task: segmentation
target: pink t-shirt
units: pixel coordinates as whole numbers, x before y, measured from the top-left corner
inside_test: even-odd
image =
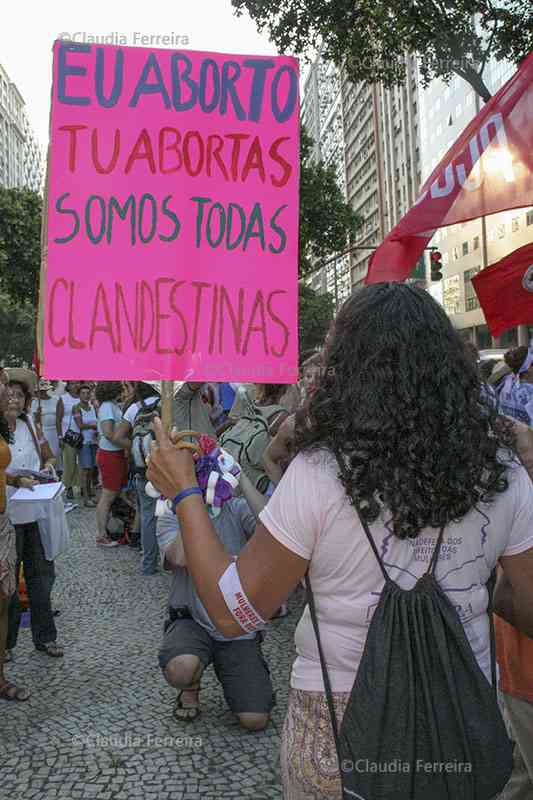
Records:
[[[351,691],[362,654],[370,622],[384,584],[384,579],[357,515],[337,477],[338,469],[332,456],[321,454],[299,455],[294,459],[260,517],[267,530],[287,548],[310,561],[310,577],[316,604],[320,632],[333,690],[337,692]],[[471,511],[462,520],[447,526],[435,574],[438,581],[458,611],[478,663],[490,681],[490,647],[486,584],[499,556],[518,554],[533,547],[533,484],[523,467],[514,464],[508,471],[509,489],[495,498],[494,502]],[[391,578],[405,589],[411,588],[427,568],[439,533],[434,529],[424,530],[416,539],[400,540],[384,527],[389,516],[385,510],[380,519],[370,525],[371,532]],[[311,691],[324,691],[317,646],[307,605],[295,633],[296,655],[290,683],[293,688]]]

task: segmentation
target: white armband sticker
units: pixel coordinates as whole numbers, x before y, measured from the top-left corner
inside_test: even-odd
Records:
[[[255,610],[244,592],[239,576],[236,564],[234,560],[227,568],[220,579],[218,585],[230,612],[237,623],[245,632],[251,633],[266,627],[267,624]]]

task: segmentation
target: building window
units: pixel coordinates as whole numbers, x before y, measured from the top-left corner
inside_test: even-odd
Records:
[[[500,337],[500,342],[499,346],[502,348],[507,348],[516,347],[518,344],[518,336],[517,329],[515,328],[510,330],[505,331]]]
[[[462,254],[463,256],[468,255],[469,249],[468,241],[462,243]]]
[[[512,232],[517,232],[519,229],[519,219],[520,218],[516,217],[512,219],[511,226]]]
[[[452,259],[455,261],[457,261],[459,257],[459,254],[458,249],[455,245],[452,249]]]
[[[480,243],[480,241],[479,236],[475,236],[473,240],[473,249],[474,251],[479,249]]]
[[[479,308],[479,302],[472,283],[472,279],[479,271],[479,266],[465,271],[463,276],[464,280],[465,304],[465,310],[470,311]]]
[[[475,330],[476,334],[477,346],[480,349],[490,349],[492,346],[492,337],[487,325],[481,325],[480,326],[476,326]]]
[[[533,224],[533,210],[531,210],[527,212],[526,217],[526,225],[529,226]]]
[[[455,275],[448,278],[445,278],[443,284],[443,305],[447,313],[451,315],[461,313],[460,275]]]
[[[502,240],[505,236],[505,224],[503,223],[496,226],[497,237]]]

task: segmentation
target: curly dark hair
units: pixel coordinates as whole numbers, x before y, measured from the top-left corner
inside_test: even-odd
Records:
[[[96,384],[95,396],[99,403],[116,400],[120,397],[122,390],[122,381],[103,381]]]
[[[520,346],[518,347],[507,351],[504,356],[504,361],[515,374],[518,373],[528,353],[528,346]]]
[[[327,450],[335,456],[346,493],[370,523],[378,518],[382,503],[391,515],[386,525],[399,539],[414,538],[426,527],[438,528],[460,519],[481,501],[489,501],[508,488],[507,469],[514,456],[514,436],[511,425],[498,418],[494,406],[482,400],[480,377],[460,335],[453,328],[443,309],[424,291],[409,285],[384,283],[364,287],[343,305],[324,355],[324,368],[320,384],[306,409],[296,415],[296,452]]]

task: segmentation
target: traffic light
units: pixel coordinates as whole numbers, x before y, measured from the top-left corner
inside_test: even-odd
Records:
[[[430,254],[431,280],[434,281],[438,281],[442,280],[443,276],[441,271],[442,265],[442,253],[437,250],[432,250]]]

